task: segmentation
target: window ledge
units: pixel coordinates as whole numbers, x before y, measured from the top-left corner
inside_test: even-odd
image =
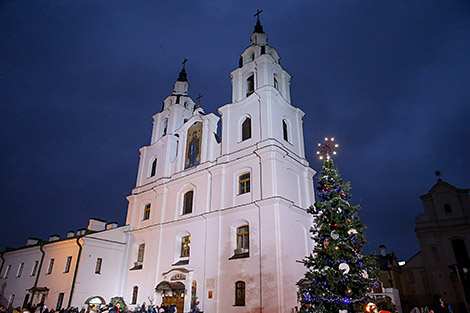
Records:
[[[249,258],[249,252],[247,252],[245,253],[234,254],[231,258],[230,256],[229,260],[238,259],[245,258]]]
[[[130,269],[129,268],[130,272],[132,270],[141,270],[143,268],[143,264],[140,262],[134,262],[134,266]]]
[[[189,258],[187,259],[182,259],[177,262],[171,265],[174,266],[185,265],[189,264]]]

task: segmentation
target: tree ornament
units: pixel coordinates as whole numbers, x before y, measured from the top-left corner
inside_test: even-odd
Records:
[[[337,227],[338,225],[339,224],[336,223],[332,224],[332,227]]]
[[[349,287],[346,291],[346,295],[348,295],[348,296],[352,294],[352,291]]]
[[[368,277],[369,279],[369,276],[366,270],[363,270],[361,273],[363,278],[367,279]]]
[[[328,185],[327,187],[326,185],[323,190],[326,191],[330,190],[329,189]]]
[[[340,239],[339,238],[340,236],[339,235],[336,231],[333,230],[330,234],[331,238],[334,240]]]
[[[335,246],[335,250],[339,250],[339,247],[337,246]]]
[[[338,268],[341,271],[345,274],[348,274],[350,270],[350,268],[348,264],[346,263],[341,263]]]
[[[357,230],[356,230],[352,228],[348,231],[348,235],[354,235],[358,233]]]
[[[339,207],[337,210],[338,213],[341,213],[342,211],[341,207],[340,209]]]
[[[323,242],[323,246],[326,248],[327,248],[329,244],[328,240],[326,240]]]
[[[318,213],[317,214],[321,216],[322,214],[323,216],[323,211],[318,211]]]

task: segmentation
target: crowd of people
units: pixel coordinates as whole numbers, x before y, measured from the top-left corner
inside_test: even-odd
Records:
[[[125,312],[120,308],[119,304],[114,305],[110,303],[110,304],[100,307],[96,305],[91,305],[87,308],[83,307],[80,310],[76,307],[67,308],[63,308],[59,310],[49,309],[45,304],[31,305],[27,305],[22,308],[20,307],[13,308],[11,307],[7,309],[3,306],[0,306],[0,313],[178,313],[175,305],[166,305],[162,303],[160,306],[156,305],[148,305],[148,307],[145,302],[141,306],[137,306],[134,311]]]

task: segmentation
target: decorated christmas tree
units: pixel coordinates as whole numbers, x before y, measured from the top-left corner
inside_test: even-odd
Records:
[[[362,248],[366,241],[364,233],[366,228],[358,216],[359,205],[354,206],[350,204],[351,195],[347,192],[351,189],[349,182],[344,183],[339,173],[329,155],[337,145],[333,144],[334,139],[329,140],[325,137],[325,145],[320,145],[322,149],[319,154],[326,157],[322,170],[318,177],[317,190],[317,201],[307,211],[314,216],[314,221],[310,231],[315,244],[313,252],[302,261],[307,269],[304,279],[298,282],[301,312],[335,313],[342,309],[351,312],[362,310],[359,306],[364,305],[368,297],[367,295],[375,284],[377,272],[377,262],[373,256],[362,254]]]

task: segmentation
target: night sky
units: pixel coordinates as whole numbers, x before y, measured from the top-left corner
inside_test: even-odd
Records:
[[[316,157],[317,143],[332,135],[340,145],[335,161],[344,179],[352,184],[352,203],[361,205],[360,217],[367,226],[368,251],[377,251],[381,243],[394,250],[400,260],[411,258],[419,249],[414,230],[414,218],[423,211],[419,196],[428,192],[436,181],[435,170],[441,171],[443,180],[459,188],[470,188],[470,2],[466,0],[402,0],[204,1],[121,1],[73,0],[42,1],[2,0],[0,4],[0,197],[1,205],[0,250],[24,245],[28,237],[48,238],[52,233],[65,237],[67,231],[86,227],[90,216],[125,224],[127,197],[135,185],[140,147],[150,144],[152,115],[160,111],[163,99],[171,93],[184,57],[189,59],[186,66],[192,99],[203,93],[201,104],[206,113],[217,113],[217,108],[231,102],[230,72],[238,67],[239,56],[247,46],[256,21],[252,14],[262,8],[261,22],[272,46],[280,53],[282,66],[293,76],[291,86],[292,104],[305,112],[304,127],[306,154],[311,166],[319,172],[322,163]]]

